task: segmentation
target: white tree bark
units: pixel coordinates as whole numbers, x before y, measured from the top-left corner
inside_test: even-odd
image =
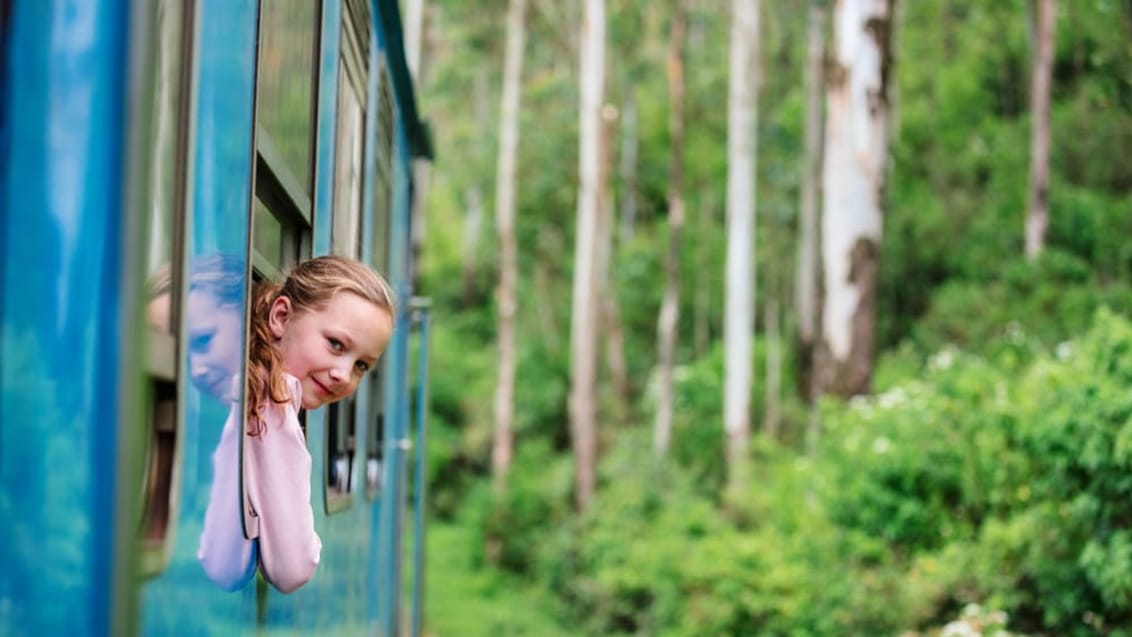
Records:
[[[510,0],[507,16],[507,36],[501,104],[501,119],[496,194],[496,224],[500,250],[500,276],[497,301],[499,362],[498,376],[494,399],[495,424],[492,457],[493,482],[497,491],[503,491],[506,486],[506,476],[511,464],[513,451],[514,390],[516,361],[515,351],[514,320],[517,307],[516,293],[517,275],[517,249],[515,233],[516,201],[516,170],[519,140],[519,114],[522,60],[525,30],[524,25],[526,0]]]
[[[758,0],[734,0],[731,20],[728,115],[727,243],[726,266],[724,339],[725,355],[724,421],[728,467],[729,491],[741,485],[745,479],[747,447],[750,431],[751,386],[753,377],[752,348],[754,322],[756,137],[758,83],[757,68],[759,35]]]
[[[597,315],[596,283],[594,267],[597,219],[602,202],[601,173],[601,150],[605,44],[605,0],[585,0],[580,37],[580,102],[579,196],[574,269],[571,334],[571,388],[569,400],[572,444],[575,457],[575,501],[579,511],[587,510],[594,491],[597,430],[595,396],[596,371]]]
[[[406,63],[414,82],[419,81],[423,35],[424,31],[423,27],[427,0],[405,0],[405,14],[404,31]]]
[[[834,40],[827,96],[821,241],[823,258],[825,298],[822,309],[823,327],[823,390],[845,395],[869,392],[874,354],[877,271],[883,219],[882,200],[888,163],[890,34],[893,0],[835,0],[833,4]]]
[[[1028,203],[1025,230],[1025,256],[1030,259],[1036,258],[1044,248],[1049,222],[1049,203],[1050,99],[1054,45],[1055,0],[1033,0],[1035,5],[1035,19],[1034,57],[1032,66],[1031,105],[1032,131]]]

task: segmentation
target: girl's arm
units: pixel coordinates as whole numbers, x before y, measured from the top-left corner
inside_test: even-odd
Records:
[[[301,403],[301,387],[295,378],[288,376],[287,381],[291,399],[287,404],[271,404],[264,409],[265,427],[259,436],[245,436],[246,451],[245,459],[249,466],[245,473],[250,501],[259,519],[259,563],[265,578],[282,592],[288,593],[303,585],[312,577],[320,559],[321,542],[314,528],[313,513],[310,502],[312,461],[298,419],[298,410]]]

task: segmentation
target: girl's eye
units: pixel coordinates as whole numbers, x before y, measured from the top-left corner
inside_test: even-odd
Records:
[[[331,348],[334,352],[339,353],[343,351],[344,349],[343,343],[337,339],[332,337],[327,338],[329,344]]]
[[[369,369],[369,365],[363,361],[356,361],[355,368],[362,373],[366,373]]]
[[[215,330],[195,334],[191,334],[189,346],[191,351],[198,353],[207,352],[210,346],[214,336]]]

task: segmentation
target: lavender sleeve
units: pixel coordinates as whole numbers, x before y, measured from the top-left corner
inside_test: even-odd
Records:
[[[288,375],[286,379],[291,400],[284,404],[270,404],[264,412],[265,428],[259,436],[247,436],[245,459],[248,465],[245,475],[250,503],[259,520],[259,566],[265,578],[281,592],[291,592],[303,585],[312,577],[320,561],[321,541],[315,530],[311,502],[311,483],[312,461],[298,419],[298,411],[301,404],[301,387],[297,379]]]
[[[240,512],[242,499],[239,490],[239,436],[241,431],[238,406],[234,404],[225,423],[220,441],[212,455],[213,476],[202,532],[199,541],[197,556],[208,578],[225,591],[239,590],[247,584],[255,573],[255,555],[253,541],[245,539]]]

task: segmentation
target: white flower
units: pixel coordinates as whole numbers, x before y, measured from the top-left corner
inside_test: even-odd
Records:
[[[882,436],[875,439],[872,446],[873,453],[882,454],[888,451],[891,445],[889,440],[885,437]]]
[[[1068,341],[1064,341],[1055,346],[1055,356],[1058,360],[1063,361],[1067,360],[1071,357],[1073,350],[1072,344]]]

